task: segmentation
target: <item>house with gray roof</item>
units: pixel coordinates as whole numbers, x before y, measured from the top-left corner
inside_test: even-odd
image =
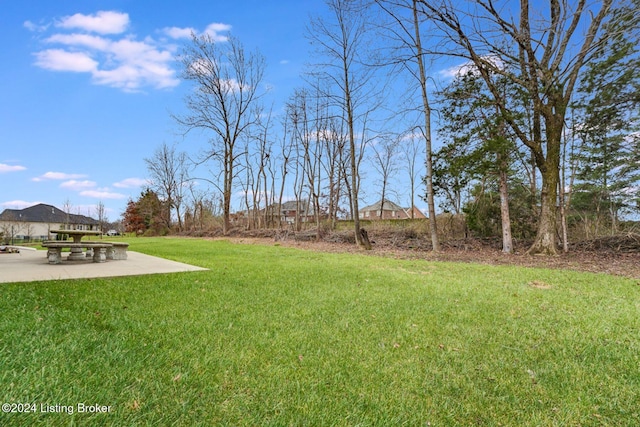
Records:
[[[0,215],[0,234],[4,240],[9,240],[13,239],[22,240],[42,240],[51,239],[53,235],[50,230],[99,230],[99,222],[93,218],[83,215],[67,213],[54,206],[45,204],[38,204],[21,210],[15,209],[5,209]]]

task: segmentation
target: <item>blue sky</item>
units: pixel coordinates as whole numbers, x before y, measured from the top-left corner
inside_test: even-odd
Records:
[[[312,58],[305,30],[311,16],[322,15],[327,10],[323,0],[190,0],[163,2],[144,0],[55,0],[3,1],[0,22],[2,38],[0,77],[3,87],[0,103],[0,211],[6,208],[19,209],[43,202],[63,208],[68,201],[74,213],[95,216],[95,206],[102,201],[110,221],[118,220],[130,198],[137,199],[146,184],[147,172],[144,160],[163,144],[177,144],[179,150],[195,155],[202,141],[178,136],[180,129],[170,115],[184,112],[184,96],[189,86],[180,80],[176,55],[192,33],[223,37],[230,32],[250,50],[258,49],[266,59],[267,67],[264,82],[270,89],[265,104],[273,103],[277,115],[295,88],[305,85],[302,76]],[[438,85],[445,83],[464,68],[466,64],[440,60],[428,71]],[[403,169],[394,175],[392,200],[409,207],[408,178]],[[365,187],[360,202],[362,206],[379,200],[378,192],[370,188],[376,184],[376,174],[369,168],[363,175]],[[434,150],[439,147],[438,134],[434,132]],[[424,210],[425,204],[418,198],[415,205]],[[389,93],[398,99],[400,90]],[[418,195],[425,191],[419,184]],[[239,202],[231,208],[241,209]]]
[[[309,55],[308,42],[303,36],[309,16],[324,11],[323,0],[236,1],[188,0],[177,2],[160,2],[143,0],[85,1],[24,0],[19,2],[3,2],[0,24],[4,46],[0,53],[0,79],[4,82],[0,106],[0,209],[19,209],[38,203],[52,204],[62,208],[66,201],[70,202],[74,213],[93,214],[98,201],[104,203],[110,220],[118,220],[130,197],[136,199],[144,185],[147,174],[144,159],[163,143],[174,144],[178,127],[169,115],[183,109],[186,84],[179,79],[179,71],[174,56],[192,31],[222,36],[229,30],[249,49],[258,48],[267,60],[266,83],[270,84],[276,105],[283,102],[302,81],[300,76]]]

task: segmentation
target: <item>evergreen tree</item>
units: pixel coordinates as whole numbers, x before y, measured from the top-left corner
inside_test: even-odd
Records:
[[[637,12],[640,1],[634,0],[614,10],[612,19],[605,28],[613,35],[597,50],[588,66],[579,90],[580,97],[574,106],[580,113],[581,123],[577,133],[581,141],[581,149],[576,157],[579,167],[576,177],[578,181],[572,200],[572,207],[585,221],[590,220],[594,225],[594,231],[597,235],[601,230],[599,224],[607,226],[612,233],[616,233],[619,217],[624,213],[637,209],[640,196],[637,185],[640,181],[640,125],[640,65],[638,27],[640,16]]]
[[[461,204],[461,190],[475,180],[480,180],[483,184],[492,179],[496,184],[499,203],[498,213],[485,213],[493,219],[500,218],[501,232],[503,240],[503,251],[510,254],[513,250],[511,227],[511,216],[509,210],[509,181],[512,171],[516,137],[509,134],[501,112],[490,95],[484,90],[480,77],[473,69],[453,80],[450,86],[440,93],[444,105],[442,111],[443,125],[439,132],[449,140],[436,154],[435,185],[439,192],[445,195],[449,204],[458,210]],[[502,79],[501,91],[508,92],[510,88],[506,80]],[[476,195],[484,193],[484,189],[476,190]],[[517,92],[511,95],[517,97]]]

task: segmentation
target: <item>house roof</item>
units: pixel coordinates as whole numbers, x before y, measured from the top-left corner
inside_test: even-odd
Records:
[[[416,219],[426,219],[427,217],[424,212],[421,211],[421,210],[414,206],[413,208],[406,208],[406,212],[408,217],[409,217],[410,219],[412,210],[413,210],[414,215],[412,216]]]
[[[40,222],[45,223],[65,223],[76,224],[97,225],[98,221],[87,216],[75,214],[68,214],[52,205],[42,204],[38,204],[21,210],[11,209],[5,209],[0,215],[0,221]]]
[[[413,217],[418,219],[427,218],[427,216],[415,206],[412,208],[411,207],[405,208],[401,207],[397,204],[386,199],[385,198],[383,211],[404,211],[408,218],[411,218],[411,213],[413,209],[414,214]],[[371,205],[365,207],[359,210],[360,213],[369,212],[379,212],[381,208],[381,202],[378,202]]]
[[[281,207],[282,210],[296,210],[298,207],[303,208],[304,204],[303,202],[299,202],[295,200],[291,200],[283,203]]]
[[[305,215],[305,214],[310,215],[314,215],[315,209],[312,203],[308,203],[308,212],[306,212],[307,202],[302,201],[290,200],[282,203],[280,211],[294,211],[299,210],[300,214]]]
[[[383,204],[383,210],[405,211],[405,209],[394,203],[384,198],[384,202],[380,201],[378,202],[360,209],[360,212],[373,211],[380,211],[382,202]]]

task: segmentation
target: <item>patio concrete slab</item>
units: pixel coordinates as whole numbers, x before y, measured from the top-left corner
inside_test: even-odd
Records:
[[[147,255],[133,251],[127,251],[128,260],[113,260],[102,263],[93,263],[90,259],[86,261],[66,261],[66,254],[62,254],[64,260],[61,264],[49,265],[45,251],[38,251],[23,251],[11,254],[4,253],[0,255],[0,283],[87,278],[112,277],[195,271],[202,271],[208,269]]]

